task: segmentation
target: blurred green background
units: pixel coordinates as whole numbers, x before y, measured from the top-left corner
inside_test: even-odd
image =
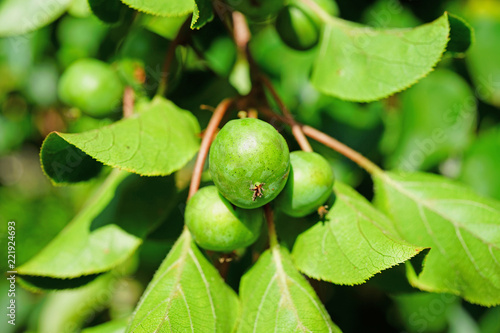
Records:
[[[259,65],[275,82],[286,103],[299,120],[332,135],[388,169],[422,170],[439,173],[467,184],[483,195],[500,199],[500,2],[493,0],[421,0],[407,1],[385,0],[338,0],[339,17],[378,27],[411,27],[434,20],[446,10],[466,19],[475,30],[475,43],[465,55],[455,58],[446,54],[434,72],[410,89],[381,101],[363,104],[347,102],[320,94],[308,81],[316,48],[306,52],[292,51],[282,43],[272,25],[261,24],[254,27],[251,51]],[[86,183],[64,187],[54,187],[40,169],[39,150],[45,136],[52,131],[79,132],[107,125],[121,117],[118,109],[110,118],[94,119],[64,105],[58,98],[57,83],[63,70],[77,59],[91,57],[110,62],[130,85],[131,72],[138,69],[146,75],[146,82],[140,86],[146,96],[153,95],[157,87],[165,52],[185,18],[165,19],[125,11],[119,23],[105,24],[92,14],[85,0],[73,0],[62,15],[46,26],[25,34],[0,38],[0,249],[2,271],[7,260],[7,221],[16,221],[16,266],[21,265],[38,252],[68,224],[110,170],[104,170],[100,177]],[[422,293],[410,288],[405,281],[403,267],[397,266],[359,286],[338,286],[316,281],[311,282],[336,324],[346,332],[440,332],[487,333],[500,332],[500,308],[485,308],[467,303],[450,295]],[[179,206],[169,217],[178,227],[175,232],[160,227],[148,237],[133,260],[115,271],[103,275],[83,287],[60,291],[43,291],[18,283],[16,293],[17,307],[16,326],[9,325],[4,315],[0,323],[0,332],[73,332],[112,320],[118,327],[131,314],[139,297],[181,230],[183,205]],[[246,90],[246,83],[238,73],[241,66],[231,39],[216,19],[205,28],[194,33],[193,42],[196,50],[189,46],[179,48],[167,93],[168,98],[197,115],[203,129],[211,113],[198,108],[202,104],[215,106],[222,98]],[[372,195],[372,183],[368,176],[352,163],[323,146],[313,143],[313,148],[332,162],[337,178],[355,187],[369,199]],[[287,224],[279,231],[286,243],[288,232],[292,235],[305,225]],[[0,305],[4,309],[8,303],[6,279],[1,279]],[[244,263],[235,265],[233,278],[229,275],[228,282],[235,288]],[[181,189],[185,171],[181,170],[177,176]],[[198,57],[196,52],[203,52],[204,60]],[[102,332],[115,332],[110,326]],[[7,0],[0,3],[0,12]],[[97,328],[84,332],[99,332]]]

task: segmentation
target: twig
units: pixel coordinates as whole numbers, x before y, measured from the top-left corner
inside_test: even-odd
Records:
[[[213,113],[208,125],[201,143],[201,145],[194,168],[192,177],[188,196],[188,200],[196,193],[199,188],[202,173],[205,162],[207,156],[216,131],[224,115],[229,108],[233,104],[233,99],[228,98],[220,102]]]
[[[129,86],[126,86],[124,90],[123,97],[123,118],[127,118],[133,115],[134,109],[134,104],[135,96],[133,88]]]
[[[171,66],[175,57],[175,53],[177,46],[185,43],[188,38],[189,32],[191,31],[190,28],[191,17],[188,17],[181,27],[178,33],[174,39],[170,44],[166,55],[161,74],[160,79],[159,85],[157,90],[156,95],[163,96],[166,91],[168,83],[168,78],[170,71]]]
[[[239,12],[235,11],[232,13],[233,25],[233,37],[236,45],[241,52],[246,53],[247,46],[251,36],[249,28],[244,15]]]
[[[344,144],[330,136],[312,127],[305,125],[301,125],[303,132],[309,137],[315,140],[336,151],[353,161],[361,167],[371,174],[379,174],[383,172],[377,165],[361,154]]]
[[[262,75],[261,74],[260,79],[263,84],[269,91],[283,113],[283,114],[289,121],[292,131],[292,133],[302,150],[308,152],[312,152],[313,150],[302,130],[300,125],[297,123],[277,92],[272,83],[266,76]]]
[[[260,112],[269,118],[278,120],[291,126],[293,122],[299,126],[305,135],[316,141],[317,141],[334,150],[353,161],[354,162],[371,174],[379,174],[383,171],[378,166],[358,152],[330,136],[312,127],[305,125],[281,115],[276,114],[270,108],[261,108]]]
[[[274,215],[272,210],[269,204],[266,204],[264,207],[265,218],[266,218],[268,229],[268,234],[270,243],[270,247],[272,248],[278,244],[277,234],[276,233],[274,221]]]

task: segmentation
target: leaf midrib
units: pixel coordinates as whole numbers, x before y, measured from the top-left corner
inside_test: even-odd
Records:
[[[133,332],[141,325],[143,321],[147,319],[150,314],[163,304],[170,301],[177,292],[177,289],[182,287],[180,283],[184,266],[186,261],[186,258],[189,252],[190,244],[188,237],[184,236],[184,242],[181,253],[181,256],[170,265],[152,285],[148,291],[144,295],[140,303],[137,307],[138,311],[141,308],[145,300],[149,297],[150,293],[154,290],[160,281],[173,269],[177,268],[175,276],[175,287],[170,292],[168,296],[165,300],[161,302],[155,307],[146,313],[141,321],[135,325],[131,332]],[[167,319],[165,314],[156,331],[163,326],[163,324]],[[167,304],[167,313],[169,308]],[[190,321],[192,324],[192,320],[190,317]]]

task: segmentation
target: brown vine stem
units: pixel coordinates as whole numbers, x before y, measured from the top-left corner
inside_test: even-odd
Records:
[[[123,97],[123,118],[127,118],[133,115],[134,109],[134,104],[135,96],[133,88],[129,86],[126,86],[124,90]]]
[[[176,36],[172,41],[169,46],[165,59],[162,70],[158,87],[156,94],[158,96],[163,96],[167,90],[168,82],[168,77],[170,73],[170,69],[173,62],[175,58],[175,54],[177,46],[184,44],[188,40],[190,29],[191,16],[188,17],[179,30],[178,34]]]
[[[264,205],[264,209],[265,217],[267,222],[269,239],[271,248],[275,247],[278,243],[277,235],[276,233],[274,221],[274,216],[273,211],[269,204],[265,204],[267,205]]]
[[[358,152],[330,136],[312,127],[305,125],[281,115],[275,113],[270,109],[264,108],[260,111],[271,119],[276,119],[291,126],[293,122],[299,126],[305,135],[316,141],[317,141],[341,154],[354,162],[369,173],[373,175],[381,174],[383,170],[370,160]]]
[[[240,12],[234,11],[232,12],[233,26],[233,36],[235,43],[237,47],[241,52],[246,53],[248,43],[251,37],[251,34],[247,23],[244,15]]]
[[[383,170],[370,160],[358,152],[330,136],[312,127],[305,125],[301,125],[302,129],[305,134],[311,138],[336,151],[353,161],[368,172],[373,175],[379,174],[383,173]]]
[[[281,110],[283,114],[289,121],[292,131],[292,133],[302,150],[308,152],[312,152],[313,150],[304,133],[301,127],[295,120],[290,112],[280,97],[269,78],[263,75],[260,75],[260,79],[263,84],[269,91],[278,105]]]
[[[210,147],[218,127],[222,119],[226,112],[231,106],[233,103],[233,99],[227,98],[220,102],[213,113],[208,125],[206,129],[203,137],[198,155],[196,160],[193,172],[188,196],[188,200],[196,193],[199,187],[201,181],[201,177],[206,158],[208,154]]]

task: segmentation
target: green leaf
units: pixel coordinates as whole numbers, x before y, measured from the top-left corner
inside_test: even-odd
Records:
[[[459,179],[481,194],[500,200],[500,173],[497,171],[500,170],[500,139],[500,125],[486,131],[479,136],[467,150],[464,154],[460,172]]]
[[[96,326],[86,328],[81,331],[81,333],[125,333],[128,322],[128,318],[121,318],[123,319],[118,319],[112,320]]]
[[[411,265],[407,265],[409,278],[411,284],[425,291],[454,293],[461,296],[470,302],[488,306],[500,304],[500,202],[481,197],[467,188],[441,176],[421,173],[392,173],[381,173],[375,176],[376,201],[379,207],[391,217],[398,232],[406,241],[419,246],[432,248],[425,259],[422,271],[417,274]]]
[[[335,188],[336,200],[326,217],[327,222],[320,222],[302,234],[298,237],[292,252],[296,265],[302,272],[311,277],[339,284],[359,284],[364,282],[376,273],[405,261],[418,253],[422,249],[412,246],[401,240],[388,218],[378,211],[363,197],[347,185],[337,182]]]
[[[169,17],[174,16],[184,16],[192,12],[194,7],[194,0],[121,0],[122,2],[135,9],[140,11],[159,16],[165,16]]]
[[[364,102],[380,99],[407,88],[429,73],[440,59],[447,45],[449,32],[449,23],[446,13],[433,22],[411,29],[380,29],[363,26],[335,18],[330,18],[325,26],[320,44],[320,51],[312,72],[312,82],[317,89],[324,93],[348,100]]]
[[[363,13],[361,22],[371,27],[384,28],[411,28],[422,23],[409,8],[402,3],[395,3],[391,0],[379,0],[367,8]]]
[[[38,29],[49,24],[63,14],[71,2],[71,0],[4,0],[0,5],[0,36],[8,36],[24,34]]]
[[[194,9],[191,24],[191,29],[199,29],[203,27],[207,23],[212,21],[214,17],[211,0],[194,0],[195,4],[194,5]]]
[[[243,276],[240,286],[240,293],[242,308],[242,314],[237,332],[340,332],[339,328],[332,322],[328,313],[310,285],[302,275],[296,269],[287,250],[278,246],[275,246],[262,254],[256,264]]]
[[[147,29],[167,39],[173,40],[177,35],[184,22],[186,21],[186,17],[182,16],[178,17],[164,17],[144,14],[140,16],[141,24]]]
[[[473,93],[468,84],[462,77],[455,73],[444,69],[440,69],[433,72],[418,84],[404,92],[400,95],[399,112],[399,121],[401,125],[401,131],[394,151],[387,160],[388,167],[412,171],[420,169],[427,169],[436,165],[451,155],[462,152],[469,143],[475,130],[476,116],[476,101]]]
[[[226,285],[216,270],[203,255],[193,241],[186,228],[165,260],[157,271],[138,304],[127,332],[182,332],[186,331],[197,332],[230,332],[235,328],[239,308],[238,299],[234,291]]]
[[[500,85],[499,81],[500,73],[500,63],[494,55],[500,54],[500,18],[496,18],[485,16],[470,21],[475,31],[475,42],[471,47],[467,54],[466,60],[477,95],[482,101],[500,107]]]
[[[84,207],[57,237],[29,261],[18,268],[19,274],[25,276],[43,277],[64,279],[75,278],[85,275],[90,275],[107,271],[123,262],[133,254],[142,242],[142,238],[158,225],[172,209],[176,207],[177,202],[176,198],[177,194],[174,177],[141,177],[118,170],[114,170],[98,190],[89,200]],[[28,282],[36,283],[35,279]]]
[[[89,180],[98,175],[102,168],[102,164],[97,161],[78,148],[70,144],[57,134],[52,133],[47,136],[42,145],[41,154],[41,158],[42,168],[46,174],[55,185],[69,184]]]
[[[119,21],[122,16],[123,9],[126,8],[120,0],[88,0],[89,5],[93,13],[101,20],[107,23],[115,23]]]
[[[37,332],[42,333],[67,332],[77,332],[89,317],[98,311],[102,310],[109,302],[116,285],[117,276],[111,273],[102,276],[87,285],[77,289],[60,291],[49,294],[42,307],[40,315],[39,326]]]
[[[98,169],[97,163],[92,158],[102,163],[131,172],[149,176],[168,175],[184,166],[195,155],[199,147],[199,139],[197,135],[200,130],[196,118],[189,112],[181,109],[171,102],[161,98],[157,98],[148,105],[145,110],[133,117],[121,120],[111,125],[81,133],[65,133],[53,132],[45,139],[41,152],[41,160],[44,171],[55,183],[68,183],[87,179],[97,173]]]
[[[474,38],[472,27],[463,19],[457,16],[452,14],[448,14],[448,16],[450,27],[450,40],[447,46],[447,51],[456,56],[462,57],[472,44]]]
[[[401,320],[405,327],[407,332],[415,333],[424,332],[445,332],[447,327],[450,314],[460,299],[456,296],[448,294],[443,294],[419,292],[404,294],[398,294],[391,296],[394,302],[397,307],[397,311]],[[440,309],[436,312],[434,309]],[[433,315],[429,316],[429,312]]]

